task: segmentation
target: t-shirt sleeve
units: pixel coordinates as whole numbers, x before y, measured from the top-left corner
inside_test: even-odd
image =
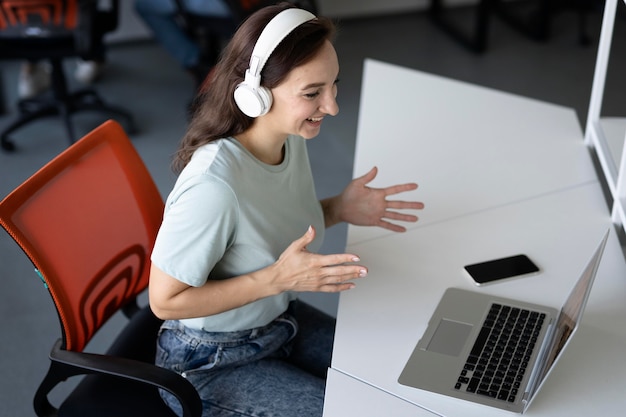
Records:
[[[157,236],[151,259],[154,265],[169,275],[191,286],[202,286],[207,280],[211,271],[234,240],[238,213],[236,196],[224,182],[204,175],[200,180],[197,179],[187,186],[175,191],[168,199],[163,221]]]

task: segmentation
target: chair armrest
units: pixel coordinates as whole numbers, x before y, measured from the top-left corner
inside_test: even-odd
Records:
[[[136,381],[154,386],[168,391],[178,399],[183,410],[183,417],[200,417],[202,413],[202,405],[198,394],[193,385],[184,378],[173,371],[148,363],[126,358],[99,354],[68,351],[61,348],[63,342],[59,339],[53,347],[50,355],[50,359],[72,369],[67,372],[73,375],[90,374],[103,374]]]

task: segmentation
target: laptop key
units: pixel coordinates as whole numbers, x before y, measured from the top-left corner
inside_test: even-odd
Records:
[[[496,391],[488,390],[480,390],[480,389],[476,391],[477,394],[487,396],[491,398],[495,398],[497,397],[497,393]]]
[[[476,392],[479,382],[480,384],[480,379],[478,378],[472,378],[469,383],[466,389],[467,392],[471,392],[472,393]]]
[[[480,355],[487,340],[490,332],[490,328],[486,327],[483,327],[480,332],[478,337],[475,342],[471,352],[470,355],[476,356],[480,356]]]

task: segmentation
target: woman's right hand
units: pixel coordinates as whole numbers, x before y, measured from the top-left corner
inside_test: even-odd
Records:
[[[359,257],[353,254],[338,254],[324,255],[312,253],[307,250],[307,246],[315,239],[315,230],[311,225],[306,233],[300,238],[295,241],[282,253],[277,261],[270,268],[271,284],[277,292],[291,291],[306,292],[337,292],[352,289],[355,285],[352,280],[366,276],[368,271],[364,266],[353,264],[360,261]]]

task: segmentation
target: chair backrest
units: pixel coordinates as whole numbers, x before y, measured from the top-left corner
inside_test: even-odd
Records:
[[[41,33],[47,31],[70,31],[76,28],[78,20],[78,0],[0,0],[0,31],[29,36],[41,36]]]
[[[120,308],[130,302],[147,287],[149,274],[149,257],[162,218],[163,200],[146,167],[120,125],[113,121],[107,121],[61,153],[18,187],[0,202],[0,224],[13,238],[31,260],[51,294],[61,322],[64,346],[66,350],[82,351],[97,330]]]

